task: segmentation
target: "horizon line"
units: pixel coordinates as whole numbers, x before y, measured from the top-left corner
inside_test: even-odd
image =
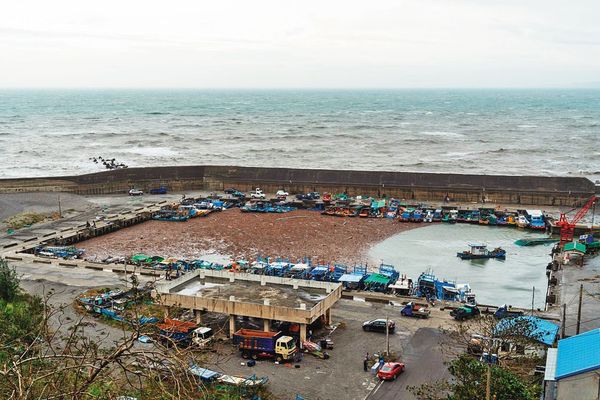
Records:
[[[289,91],[287,90],[328,91],[367,91],[372,90],[383,91],[406,90],[562,90],[566,89],[577,90],[581,90],[600,89],[600,84],[592,84],[588,87],[581,85],[565,86],[508,86],[504,87],[488,86],[416,86],[412,87],[408,86],[388,87],[313,87],[288,87],[284,86],[280,87],[206,87],[158,86],[154,87],[150,86],[84,86],[75,87],[55,86],[42,86],[0,87],[0,91],[19,90],[182,90],[199,91],[204,90],[208,91],[227,90],[274,90]]]

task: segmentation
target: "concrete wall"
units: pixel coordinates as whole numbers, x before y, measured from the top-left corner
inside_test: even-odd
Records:
[[[598,400],[600,397],[600,370],[598,370],[573,376],[559,380],[557,386],[557,400]]]
[[[224,166],[178,166],[166,167],[133,168],[73,176],[40,178],[0,179],[0,193],[40,191],[61,191],[82,194],[97,194],[124,193],[130,188],[135,187],[146,190],[163,185],[172,191],[197,190],[212,190],[219,191],[232,186],[246,191],[258,186],[269,192],[274,192],[282,188],[290,192],[325,191],[336,193],[344,191],[352,195],[390,196],[418,201],[440,201],[448,194],[454,201],[479,202],[484,196],[491,202],[531,205],[580,205],[595,193],[596,188],[589,179],[578,177],[555,177],[447,174],[371,171],[329,170]]]

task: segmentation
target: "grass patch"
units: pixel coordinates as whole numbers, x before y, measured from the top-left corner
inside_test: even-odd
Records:
[[[40,222],[45,221],[48,217],[47,215],[42,213],[28,212],[24,212],[15,215],[9,218],[4,221],[10,229],[19,229]]]

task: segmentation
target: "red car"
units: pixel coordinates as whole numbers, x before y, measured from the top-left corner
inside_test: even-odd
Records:
[[[394,380],[404,371],[405,367],[405,363],[392,362],[388,362],[383,365],[379,370],[377,374],[378,378],[382,380]]]

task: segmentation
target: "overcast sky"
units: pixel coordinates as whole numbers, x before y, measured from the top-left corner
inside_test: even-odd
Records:
[[[424,87],[547,87],[600,85],[600,0],[501,0],[360,0],[273,0],[205,1],[99,0],[95,1],[71,0],[5,1],[0,10],[0,87],[173,87],[196,88],[383,88]]]

